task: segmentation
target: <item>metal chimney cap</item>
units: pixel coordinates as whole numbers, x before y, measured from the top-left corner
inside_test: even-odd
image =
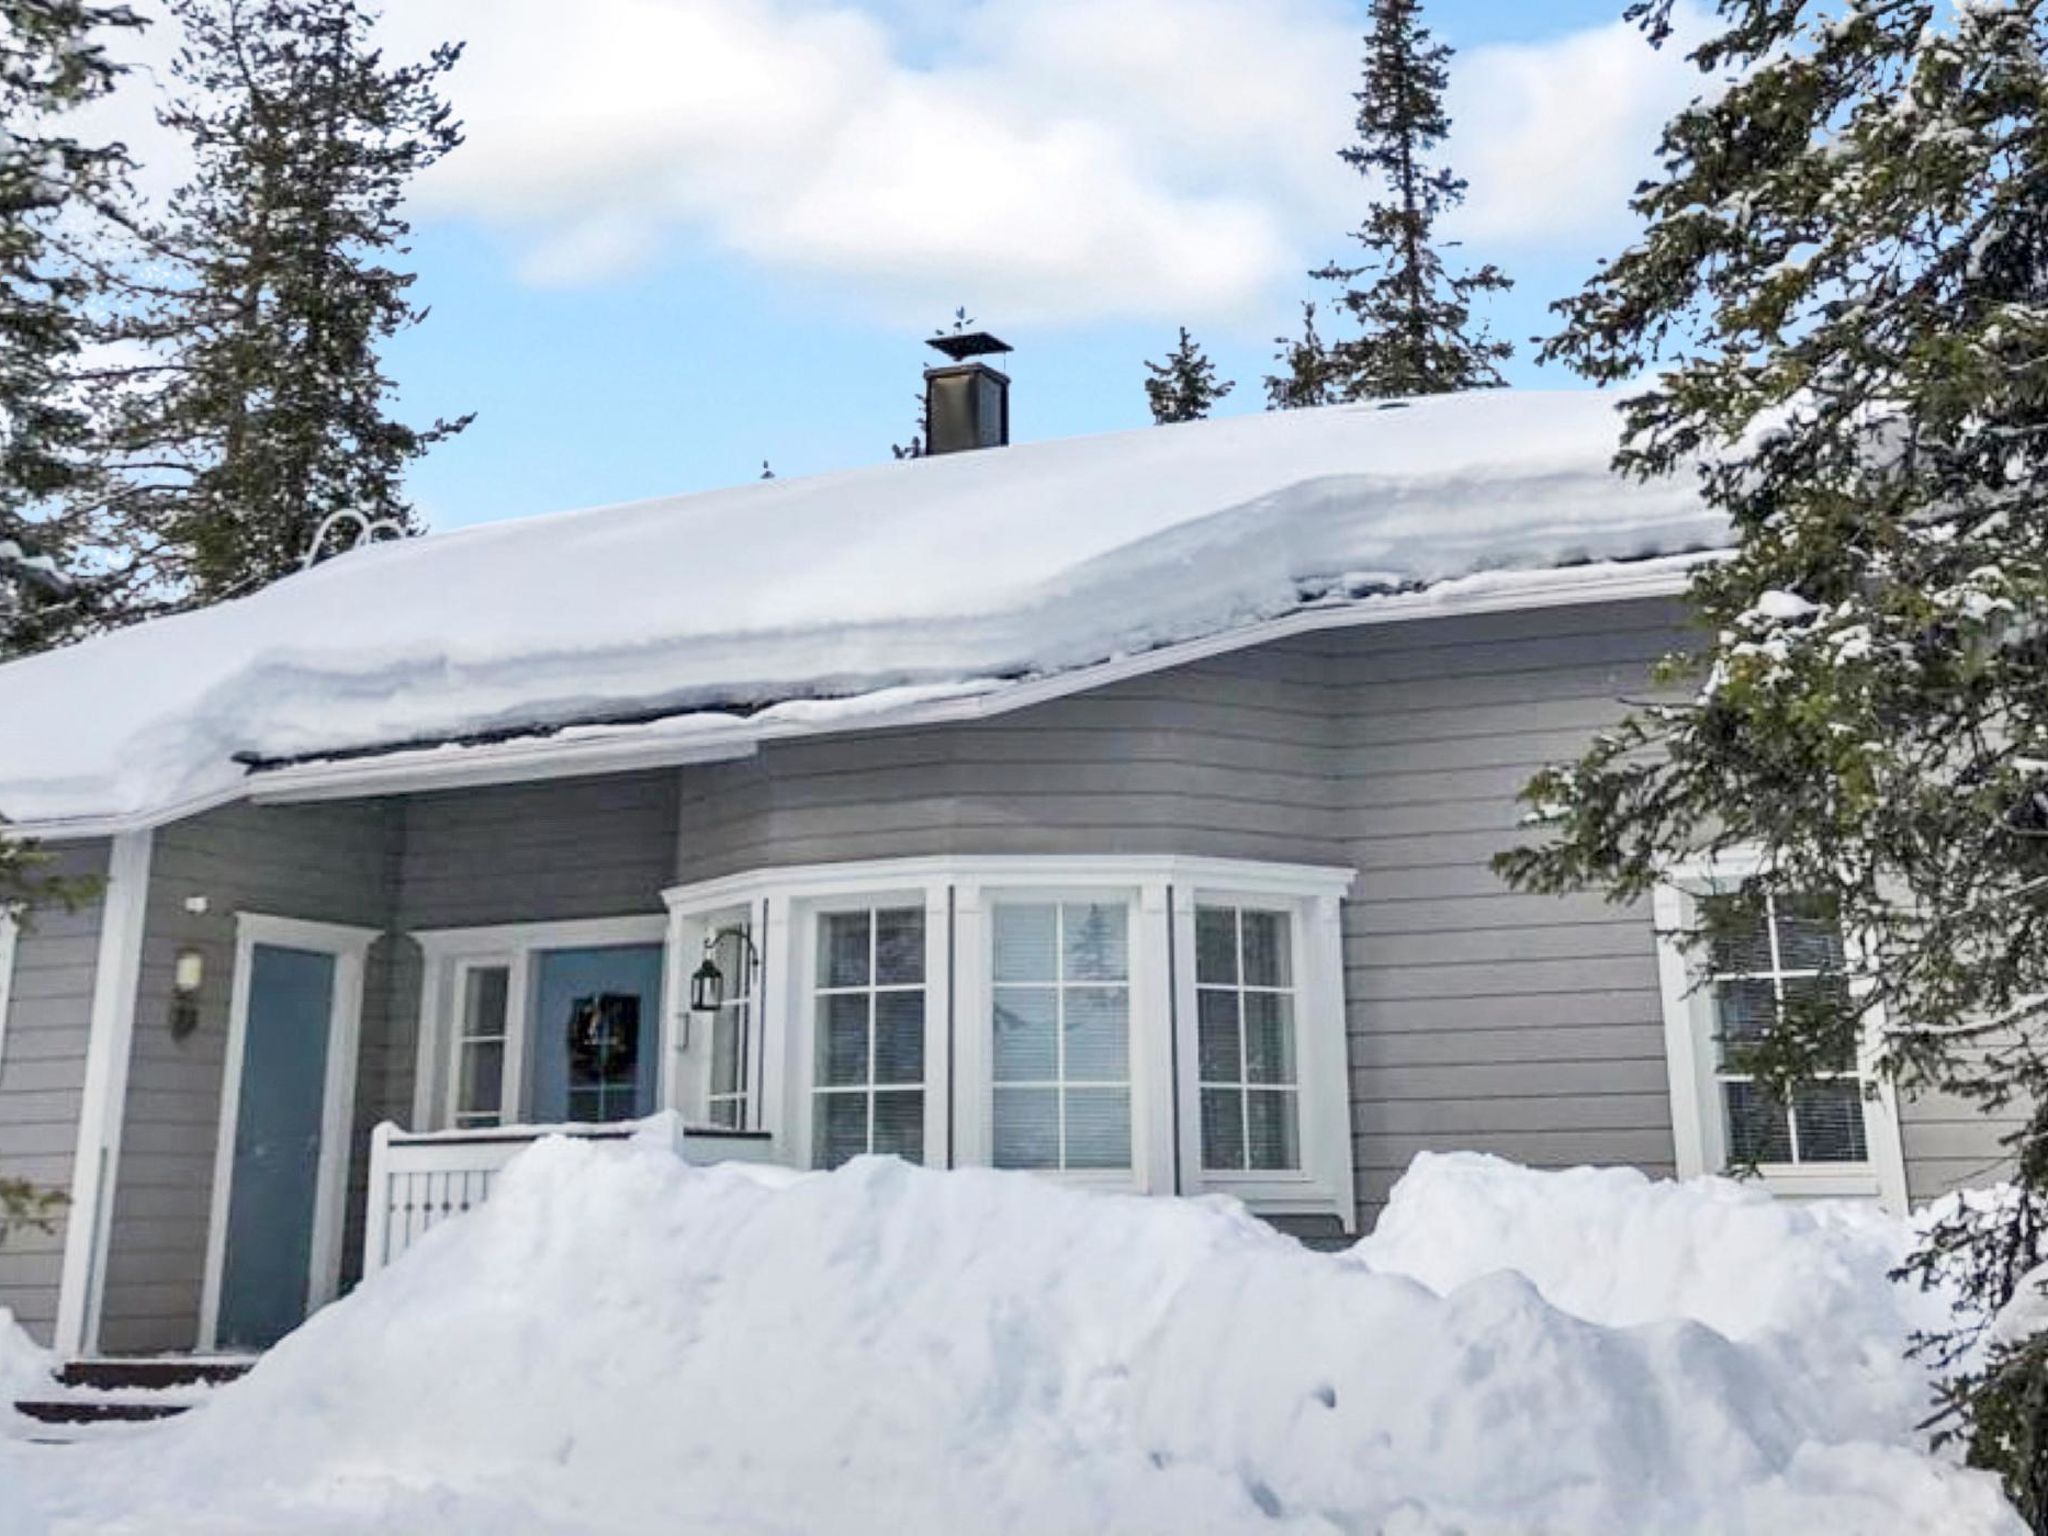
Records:
[[[956,362],[963,362],[976,357],[1009,353],[1015,349],[987,332],[943,333],[928,339],[927,344]]]

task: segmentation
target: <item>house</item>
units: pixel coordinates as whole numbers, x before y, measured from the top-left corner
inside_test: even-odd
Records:
[[[1593,1161],[1687,1174],[1751,1160],[1784,1192],[1920,1202],[1995,1163],[1997,1127],[1948,1102],[1864,1092],[1853,1061],[1786,1112],[1718,1069],[1717,1032],[1752,1027],[1838,951],[1826,927],[1789,906],[1712,962],[1727,972],[1701,988],[1649,909],[1512,894],[1487,866],[1521,831],[1516,792],[1537,765],[1574,754],[1682,635],[1685,571],[1726,538],[1688,483],[1624,483],[1608,470],[1617,421],[1602,396],[1522,391],[1259,416],[969,453],[365,547],[246,599],[0,668],[0,809],[102,894],[0,931],[0,1168],[69,1191],[63,1230],[0,1246],[0,1302],[69,1357],[260,1349],[431,1225],[487,1196],[492,1172],[546,1124],[602,1136],[661,1110],[688,1154],[821,1166],[877,1151],[944,1166],[990,1163],[1159,1196],[1221,1190],[1314,1242],[1361,1230],[1417,1150],[1481,1148],[1547,1167]],[[1673,871],[1667,919],[1729,871]]]

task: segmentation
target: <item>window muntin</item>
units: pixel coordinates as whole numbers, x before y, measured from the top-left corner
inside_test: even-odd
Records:
[[[503,1125],[511,979],[511,966],[501,963],[463,965],[458,970],[458,1023],[455,1054],[453,1123],[458,1127]]]
[[[752,1079],[757,1046],[753,926],[743,911],[712,923],[718,938],[712,957],[726,979],[724,999],[711,1017],[706,1115],[711,1127],[747,1130],[754,1122]]]
[[[1205,1172],[1293,1172],[1301,1169],[1296,987],[1293,952],[1293,922],[1289,911],[1201,903],[1195,917],[1197,1049],[1202,1165]]]
[[[1709,921],[1707,989],[1713,1022],[1717,1094],[1730,1166],[1785,1166],[1864,1163],[1870,1158],[1864,1108],[1865,1087],[1850,1049],[1827,1071],[1796,1087],[1788,1104],[1751,1076],[1729,1066],[1730,1049],[1757,1041],[1780,1023],[1790,1002],[1843,986],[1844,951],[1838,927],[1816,900],[1763,893],[1754,898],[1719,895],[1702,898]]]
[[[925,913],[921,906],[866,906],[816,915],[816,959],[814,983],[813,1166],[830,1169],[862,1153],[893,1153],[913,1162],[923,1162],[925,1109],[926,957]]]
[[[997,1167],[1073,1171],[1128,1171],[1132,1165],[1130,1033],[1131,1021],[1130,909],[1126,900],[1001,900],[993,904],[991,929],[992,1159]]]

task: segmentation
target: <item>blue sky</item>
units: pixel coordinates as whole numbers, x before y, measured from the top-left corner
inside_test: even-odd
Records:
[[[1333,158],[1348,129],[1364,0],[577,0],[398,0],[385,24],[395,54],[461,36],[470,50],[448,86],[471,140],[422,184],[415,199],[417,293],[433,314],[389,354],[411,417],[476,411],[475,425],[414,470],[412,492],[437,527],[731,484],[758,474],[764,457],[786,476],[878,462],[911,431],[925,335],[959,304],[1016,346],[1014,420],[1019,440],[1143,425],[1142,359],[1161,355],[1187,323],[1238,386],[1226,409],[1257,410],[1273,335],[1293,328],[1309,267],[1342,250],[1367,188]],[[1545,308],[1628,236],[1624,201],[1664,119],[1694,84],[1677,58],[1655,55],[1617,19],[1623,0],[1430,0],[1426,20],[1455,47],[1453,160],[1474,186],[1458,228],[1472,256],[1504,264],[1519,284],[1490,318],[1517,342],[1545,328]],[[1536,370],[1526,345],[1510,370],[1515,383],[1574,383]]]

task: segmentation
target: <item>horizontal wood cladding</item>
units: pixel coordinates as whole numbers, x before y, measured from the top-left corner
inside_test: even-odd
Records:
[[[18,935],[0,1062],[0,1173],[68,1193],[71,1184],[89,1038],[95,966],[103,910],[95,898],[69,911],[60,905],[36,910]],[[0,1248],[0,1302],[39,1343],[50,1344],[56,1316],[64,1237],[61,1216],[53,1232],[14,1229]],[[96,841],[57,846],[53,874],[96,880],[107,873],[109,844]]]

